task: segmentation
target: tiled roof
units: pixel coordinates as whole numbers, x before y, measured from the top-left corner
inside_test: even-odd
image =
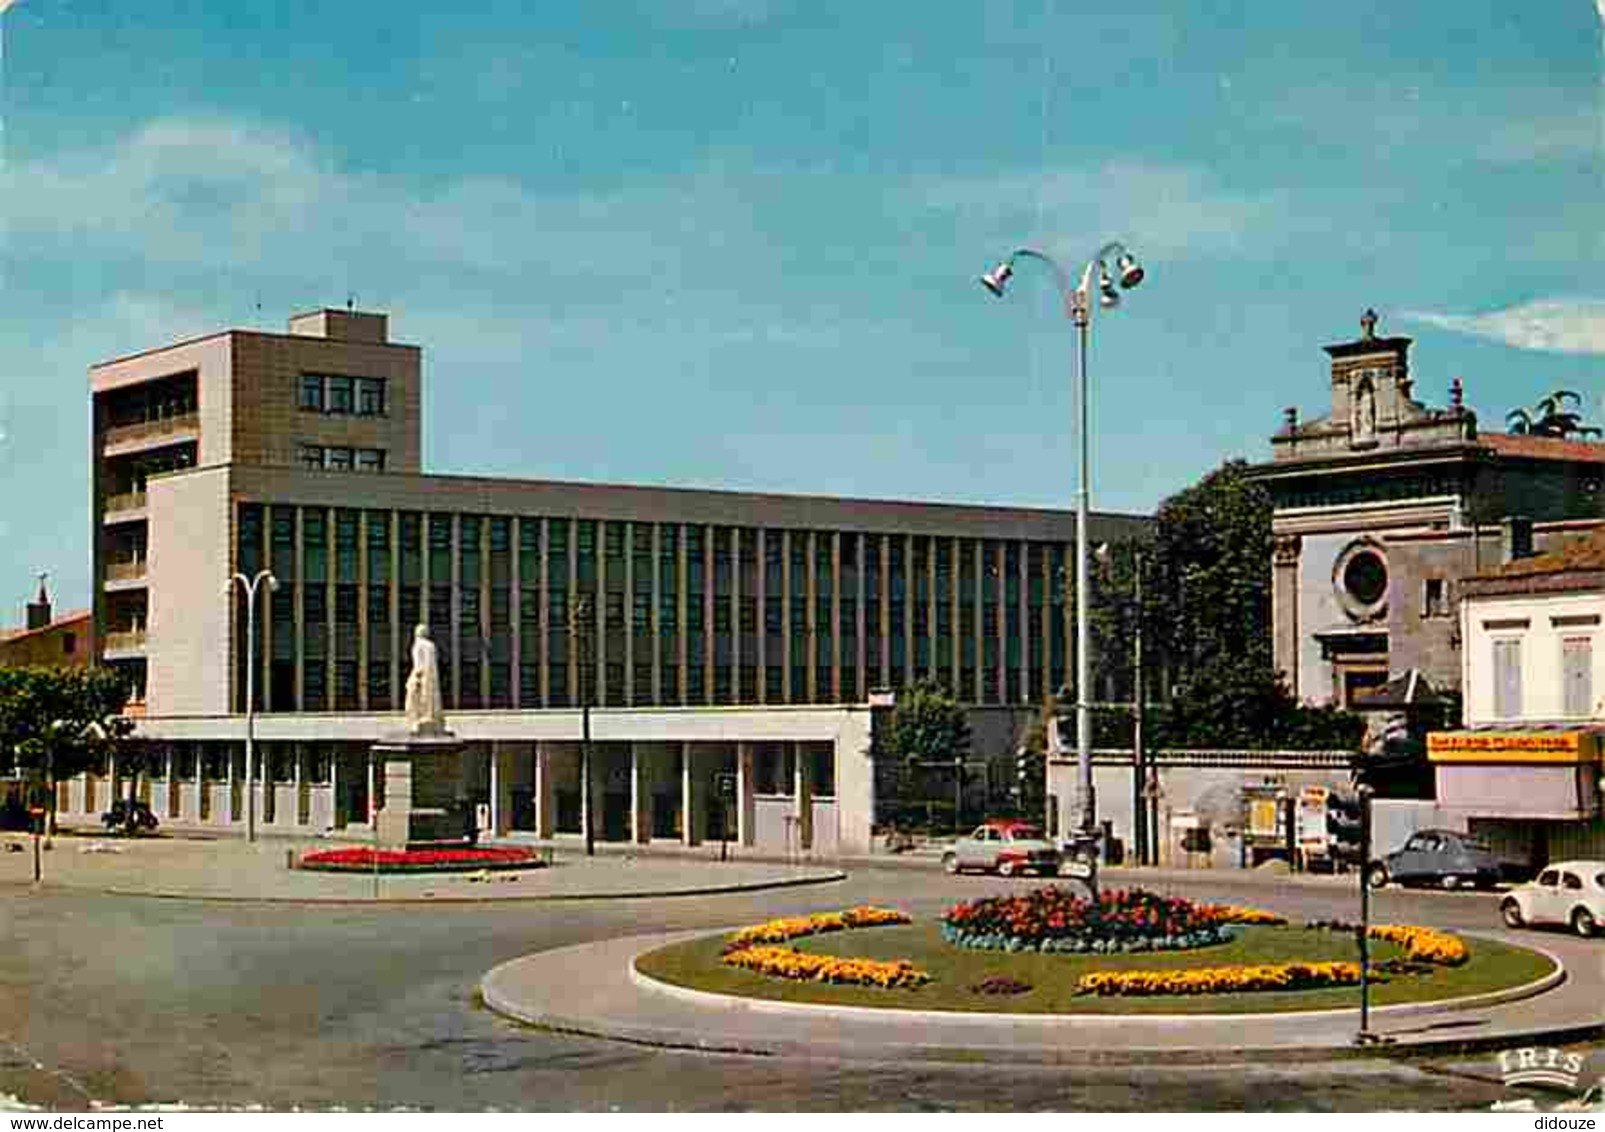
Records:
[[[1479,436],[1480,445],[1503,456],[1601,463],[1605,463],[1605,442],[1591,441],[1538,436],[1492,433]]]
[[[43,626],[33,629],[0,629],[0,642],[10,643],[34,635],[65,627],[74,622],[88,621],[91,615],[90,610],[80,609],[66,613]]]
[[[1575,572],[1605,571],[1605,525],[1585,534],[1568,538],[1553,548],[1541,554],[1523,558],[1485,569],[1477,576],[1485,578],[1504,578],[1533,577]]]

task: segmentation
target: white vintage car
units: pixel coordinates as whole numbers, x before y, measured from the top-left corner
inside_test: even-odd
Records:
[[[1605,920],[1605,860],[1578,860],[1550,864],[1543,868],[1535,879],[1511,889],[1501,902],[1500,909],[1505,924],[1512,928],[1544,924],[1568,926],[1580,936],[1591,936]]]

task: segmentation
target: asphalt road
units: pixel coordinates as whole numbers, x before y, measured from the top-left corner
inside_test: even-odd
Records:
[[[1336,1110],[1480,1108],[1503,1096],[1491,1053],[1450,1065],[1377,1061],[1178,1070],[1161,1067],[1090,1069],[850,1064],[702,1055],[570,1037],[517,1027],[475,1002],[476,981],[493,965],[534,951],[625,934],[737,925],[776,915],[871,902],[892,903],[916,914],[937,912],[954,899],[1004,888],[997,879],[944,877],[934,869],[862,869],[840,884],[767,893],[631,901],[420,907],[242,905],[30,890],[0,890],[0,1092],[74,1109],[100,1103],[325,1108],[723,1110]],[[1214,874],[1158,887],[1193,896],[1265,905],[1293,918],[1355,917],[1356,899],[1351,888],[1275,886]],[[1462,928],[1496,925],[1496,898],[1487,895],[1389,892],[1376,897],[1376,918]]]

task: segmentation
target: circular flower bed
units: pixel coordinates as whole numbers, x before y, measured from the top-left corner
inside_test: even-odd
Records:
[[[957,946],[984,950],[1099,953],[1163,950],[1184,950],[1228,942],[1233,934],[1226,921],[1247,910],[1217,908],[1138,889],[1105,890],[1096,905],[1065,888],[1043,887],[1021,895],[983,898],[954,906],[942,918],[941,929],[944,940]]]
[[[408,873],[465,871],[485,869],[516,869],[541,867],[543,863],[534,850],[519,847],[382,850],[362,846],[312,852],[301,857],[298,867],[311,870],[350,872]]]

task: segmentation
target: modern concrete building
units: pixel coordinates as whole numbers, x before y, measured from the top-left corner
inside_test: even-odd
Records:
[[[770,851],[868,850],[873,807],[868,692],[933,675],[974,706],[1025,707],[1065,683],[1074,668],[1062,581],[1075,528],[1072,514],[1047,511],[429,475],[420,466],[422,351],[390,340],[384,314],[327,310],[292,317],[287,335],[235,329],[92,366],[96,650],[128,673],[142,718],[138,737],[166,751],[165,773],[148,786],[156,811],[177,822],[236,822],[242,817],[247,605],[226,579],[271,568],[280,586],[258,600],[255,732],[264,755],[255,789],[266,829],[338,829],[369,821],[376,785],[368,745],[398,725],[412,627],[427,623],[438,648],[448,726],[468,743],[469,801],[484,805],[491,829],[580,836],[579,747],[582,700],[594,703],[593,811],[601,839],[694,842],[722,834]],[[1091,537],[1117,539],[1144,529],[1142,517],[1097,514]],[[62,809],[94,809],[92,781],[70,786]]]
[[[1416,669],[1439,690],[1459,690],[1460,666],[1454,615],[1457,582],[1498,559],[1501,522],[1516,515],[1533,521],[1540,546],[1575,522],[1605,515],[1605,444],[1538,436],[1480,433],[1458,377],[1450,383],[1450,406],[1436,409],[1415,400],[1407,337],[1378,337],[1374,312],[1366,312],[1360,338],[1325,347],[1330,359],[1330,410],[1303,422],[1295,408],[1287,408],[1283,427],[1272,438],[1272,459],[1254,471],[1273,497],[1273,618],[1276,662],[1295,691],[1307,701],[1352,706],[1360,694]]]

